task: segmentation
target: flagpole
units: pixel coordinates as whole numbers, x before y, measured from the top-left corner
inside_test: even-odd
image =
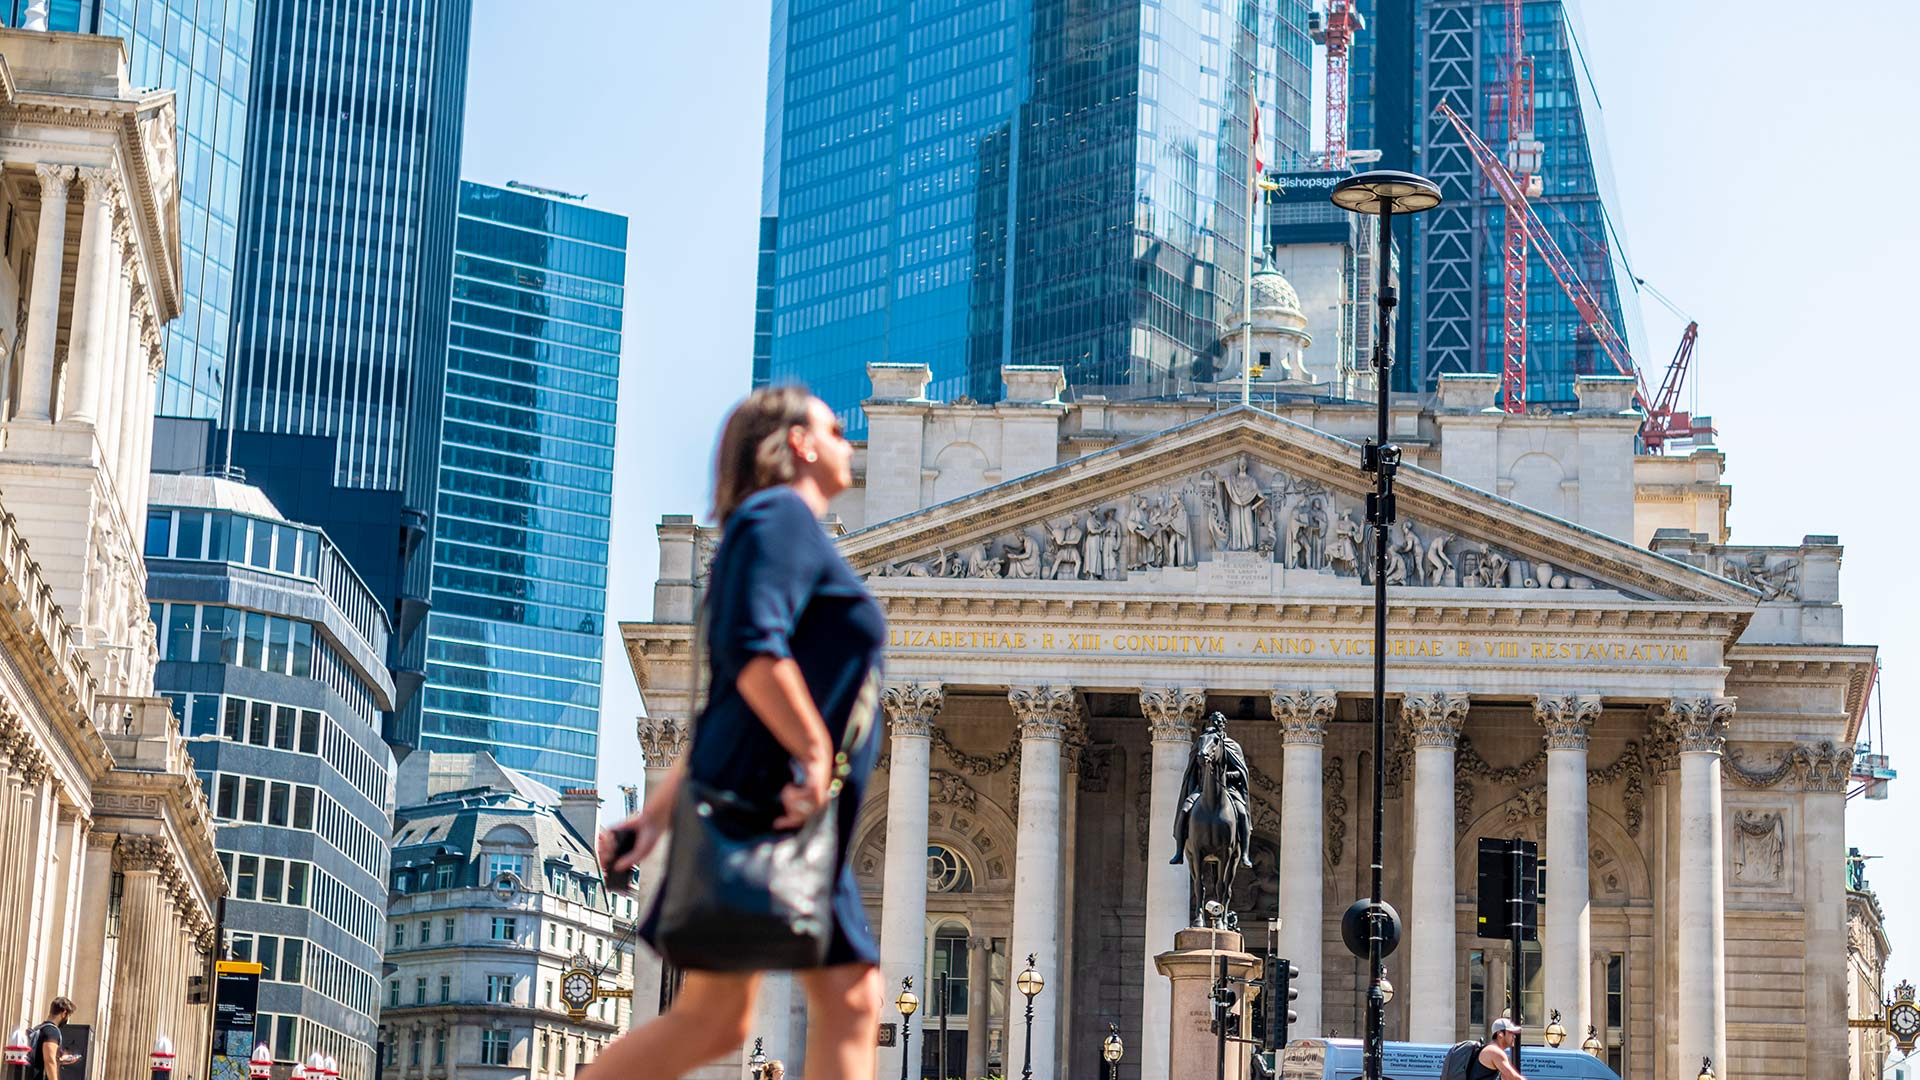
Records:
[[[1255,213],[1258,190],[1258,131],[1257,68],[1259,56],[1259,22],[1256,14],[1253,53],[1250,65],[1248,95],[1249,100],[1250,136],[1248,151],[1249,170],[1247,188],[1248,231],[1243,279],[1243,347],[1241,387],[1241,405],[1250,405],[1250,384],[1253,359],[1251,278],[1253,271],[1253,254],[1256,235]]]

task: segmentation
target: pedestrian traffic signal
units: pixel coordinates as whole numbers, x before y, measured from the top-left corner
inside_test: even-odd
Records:
[[[1272,1050],[1284,1047],[1288,1040],[1289,1025],[1298,1020],[1297,1012],[1290,1006],[1298,997],[1298,989],[1292,984],[1301,974],[1299,969],[1285,958],[1277,958],[1270,961],[1268,970],[1264,976],[1263,998],[1265,1015],[1265,1030],[1261,1049]]]

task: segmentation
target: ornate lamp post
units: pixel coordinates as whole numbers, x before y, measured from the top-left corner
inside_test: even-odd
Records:
[[[1367,519],[1374,533],[1373,750],[1372,809],[1373,815],[1370,905],[1367,911],[1370,988],[1366,1005],[1365,1074],[1367,1080],[1382,1080],[1384,1033],[1384,939],[1387,931],[1382,900],[1385,763],[1385,675],[1389,530],[1395,519],[1393,482],[1401,454],[1399,447],[1388,444],[1392,356],[1388,342],[1392,310],[1397,304],[1397,294],[1391,283],[1393,215],[1423,212],[1442,203],[1441,192],[1433,182],[1415,174],[1382,170],[1353,175],[1336,185],[1330,196],[1335,205],[1352,212],[1375,215],[1379,218],[1377,320],[1373,349],[1377,406],[1376,439],[1363,446],[1362,470],[1375,476],[1376,490],[1368,499]]]
[[[1696,1080],[1717,1080],[1710,1057],[1703,1057],[1703,1064]]]
[[[1596,1026],[1590,1025],[1587,1035],[1581,1046],[1583,1051],[1597,1058],[1604,1056],[1604,1046],[1598,1036]]]
[[[749,1075],[754,1080],[763,1080],[766,1067],[770,1060],[764,1054],[763,1046],[764,1042],[763,1037],[755,1037],[752,1052],[748,1061]]]
[[[1556,1009],[1551,1011],[1549,1023],[1542,1034],[1547,1045],[1551,1048],[1557,1048],[1562,1045],[1568,1034],[1562,1023],[1560,1012]]]
[[[1036,968],[1037,954],[1030,953],[1027,959],[1027,966],[1017,978],[1017,987],[1026,999],[1025,1012],[1025,1054],[1022,1071],[1022,1080],[1031,1080],[1031,1059],[1032,1041],[1031,1024],[1033,1016],[1033,1000],[1044,988],[1044,980]]]
[[[911,1018],[919,1006],[919,1000],[912,990],[912,977],[908,976],[902,979],[902,987],[894,1003],[903,1017],[902,1040],[901,1044],[902,1054],[901,1080],[907,1080],[910,1054],[910,1032]]]
[[[1109,1022],[1109,1033],[1103,1041],[1102,1056],[1107,1066],[1109,1080],[1118,1080],[1118,1064],[1124,1053],[1124,1044],[1117,1031],[1117,1025]]]

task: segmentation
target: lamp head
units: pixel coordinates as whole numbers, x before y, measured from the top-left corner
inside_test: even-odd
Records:
[[[1439,205],[1442,201],[1441,191],[1433,182],[1417,174],[1388,170],[1375,170],[1346,178],[1335,185],[1329,197],[1335,205],[1352,212],[1377,215],[1389,210],[1396,215],[1418,213]]]
[[[1582,1045],[1581,1049],[1593,1056],[1598,1057],[1602,1056],[1604,1052],[1604,1047],[1597,1034],[1596,1026],[1590,1025],[1587,1035]]]
[[[1703,1057],[1703,1064],[1696,1080],[1716,1080],[1716,1075],[1714,1071],[1710,1057]]]
[[[1044,979],[1035,967],[1037,960],[1037,954],[1030,954],[1027,960],[1027,967],[1019,975],[1017,979],[1017,986],[1020,992],[1030,1000],[1043,991],[1044,987]]]
[[[1393,1000],[1394,990],[1393,986],[1383,970],[1380,981],[1380,985],[1383,1004],[1389,1003]]]
[[[1122,1058],[1124,1051],[1124,1045],[1117,1031],[1117,1025],[1109,1023],[1109,1033],[1103,1042],[1103,1059],[1110,1064],[1119,1062]]]
[[[919,1000],[912,990],[912,977],[908,976],[902,979],[902,988],[895,1001],[896,1007],[903,1016],[909,1017],[915,1013],[919,1006]]]
[[[1544,1039],[1549,1047],[1558,1048],[1566,1040],[1567,1032],[1562,1022],[1560,1013],[1557,1009],[1551,1011],[1550,1021],[1543,1034]]]

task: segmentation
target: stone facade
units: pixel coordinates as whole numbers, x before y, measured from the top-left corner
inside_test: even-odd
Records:
[[[496,764],[489,755],[417,751],[399,767],[387,968],[380,1001],[385,1075],[405,1080],[516,1076],[540,1080],[569,1079],[631,1021],[635,1001],[609,997],[592,1002],[581,1021],[571,1020],[562,994],[564,974],[575,967],[598,971],[602,989],[633,990],[635,983],[633,929],[640,910],[634,896],[605,890],[592,849],[599,799],[591,788],[558,792]]]
[[[154,382],[162,361],[160,330],[180,309],[173,94],[129,85],[122,42],[114,38],[0,31],[0,205],[9,239],[0,264],[0,587],[5,594],[0,671],[0,886],[12,900],[0,910],[0,1022],[10,1028],[43,1015],[48,999],[64,993],[78,1004],[72,1023],[90,1026],[89,1076],[130,1076],[143,1071],[157,1035],[193,1056],[206,1046],[208,1009],[186,1004],[186,980],[207,971],[218,899],[224,890],[208,809],[168,703],[154,694],[155,640],[145,600],[138,524],[145,516]]]
[[[1282,950],[1302,971],[1295,1036],[1360,1032],[1362,966],[1339,944],[1338,913],[1367,890],[1372,610],[1358,441],[1372,426],[1371,406],[1307,397],[1268,410],[1195,402],[1061,402],[1058,368],[1007,368],[1007,399],[994,406],[926,401],[926,367],[874,364],[869,437],[829,528],[888,612],[890,752],[853,847],[890,979],[966,970],[951,1022],[967,1077],[1021,1069],[1026,1028],[1011,980],[1034,952],[1048,985],[1034,1005],[1035,1077],[1098,1076],[1098,1042],[1112,1020],[1131,1048],[1121,1074],[1165,1080],[1169,987],[1152,962],[1188,920],[1184,877],[1168,868],[1173,798],[1197,717],[1221,710],[1253,766],[1254,870],[1235,905],[1255,936],[1277,910]],[[1451,376],[1432,402],[1394,402],[1391,426],[1406,452],[1390,549],[1386,891],[1409,930],[1390,966],[1389,1038],[1451,1043],[1504,1011],[1508,947],[1475,937],[1476,839],[1518,835],[1540,842],[1548,887],[1522,1007],[1536,1032],[1555,1008],[1571,1032],[1593,1026],[1626,1077],[1689,1080],[1710,1055],[1722,1075],[1839,1078],[1846,1070],[1848,941],[1844,792],[1876,650],[1844,643],[1833,538],[1774,548],[1727,546],[1718,450],[1668,460],[1637,455],[1630,379],[1582,377],[1575,414],[1513,417],[1493,408],[1497,377]],[[683,732],[690,709],[692,618],[717,535],[684,517],[663,521],[654,622],[624,624],[625,643],[653,725]],[[899,1071],[898,1050],[882,1049],[882,1076]],[[794,1062],[800,1050],[769,1038],[769,1051]]]

